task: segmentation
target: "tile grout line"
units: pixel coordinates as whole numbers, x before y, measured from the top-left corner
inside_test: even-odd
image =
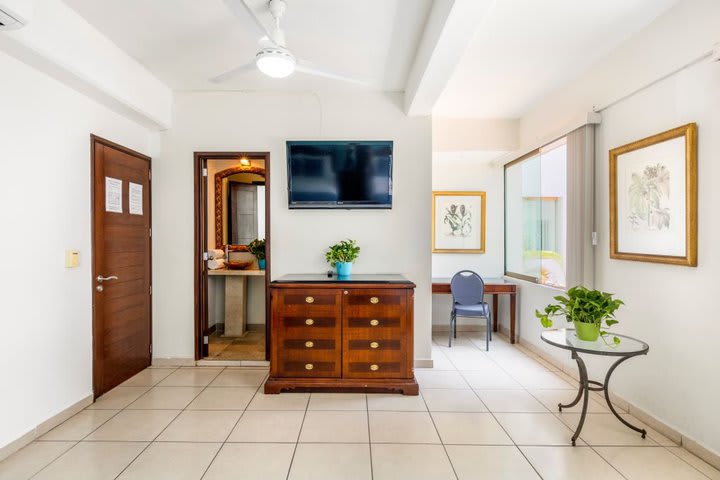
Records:
[[[301,436],[308,410],[312,394],[309,394],[307,400],[300,429],[299,429],[296,442],[295,443],[295,447],[292,454],[290,462],[288,466],[288,471],[286,476],[286,480],[289,480],[290,475],[292,468],[295,456],[299,445],[299,441]]]
[[[369,449],[370,471],[370,476],[371,480],[375,479],[374,478],[373,464],[372,455],[372,440],[370,426],[370,415],[368,394],[365,392],[365,398],[366,414],[368,430],[368,445]]]
[[[441,436],[436,424],[433,416],[428,407],[425,397],[421,395],[427,411],[427,413],[430,418],[439,440],[442,447],[445,453],[454,475],[456,480],[460,480],[456,470],[454,465]]]

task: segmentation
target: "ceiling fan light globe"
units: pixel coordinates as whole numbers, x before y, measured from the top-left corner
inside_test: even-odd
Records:
[[[294,57],[288,52],[282,49],[264,49],[257,54],[256,59],[256,67],[264,74],[273,78],[284,78],[290,75],[295,71],[296,61]]]

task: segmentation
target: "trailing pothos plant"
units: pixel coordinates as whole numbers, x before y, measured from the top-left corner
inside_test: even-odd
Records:
[[[559,303],[548,305],[543,312],[536,310],[536,316],[540,321],[543,327],[548,328],[553,326],[552,317],[565,316],[568,322],[577,322],[597,325],[604,340],[608,332],[603,330],[603,321],[607,329],[620,322],[615,318],[615,313],[624,302],[613,298],[612,294],[596,290],[590,290],[583,286],[577,286],[569,289],[566,296],[560,295],[553,298]],[[613,345],[619,344],[620,340],[617,336],[613,336]]]
[[[334,245],[330,246],[325,256],[326,260],[330,263],[332,267],[335,267],[337,263],[352,263],[359,256],[360,248],[355,240],[347,239],[349,240],[344,240]]]
[[[255,256],[259,260],[263,260],[266,258],[265,243],[264,239],[256,239],[251,241],[247,246],[249,252]]]

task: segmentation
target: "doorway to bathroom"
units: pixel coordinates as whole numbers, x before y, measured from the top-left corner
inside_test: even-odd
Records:
[[[237,362],[241,365],[265,364],[269,357],[269,334],[270,226],[270,177],[269,152],[195,152],[195,359],[197,360]]]

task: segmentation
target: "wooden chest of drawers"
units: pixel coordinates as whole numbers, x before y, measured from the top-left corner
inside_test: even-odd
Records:
[[[272,306],[271,325],[271,367],[270,376],[265,385],[265,393],[278,393],[285,390],[306,391],[329,391],[400,392],[407,395],[417,395],[418,389],[413,372],[413,303],[414,285],[410,282],[334,282],[326,280],[318,283],[285,282],[281,280],[271,283]]]

